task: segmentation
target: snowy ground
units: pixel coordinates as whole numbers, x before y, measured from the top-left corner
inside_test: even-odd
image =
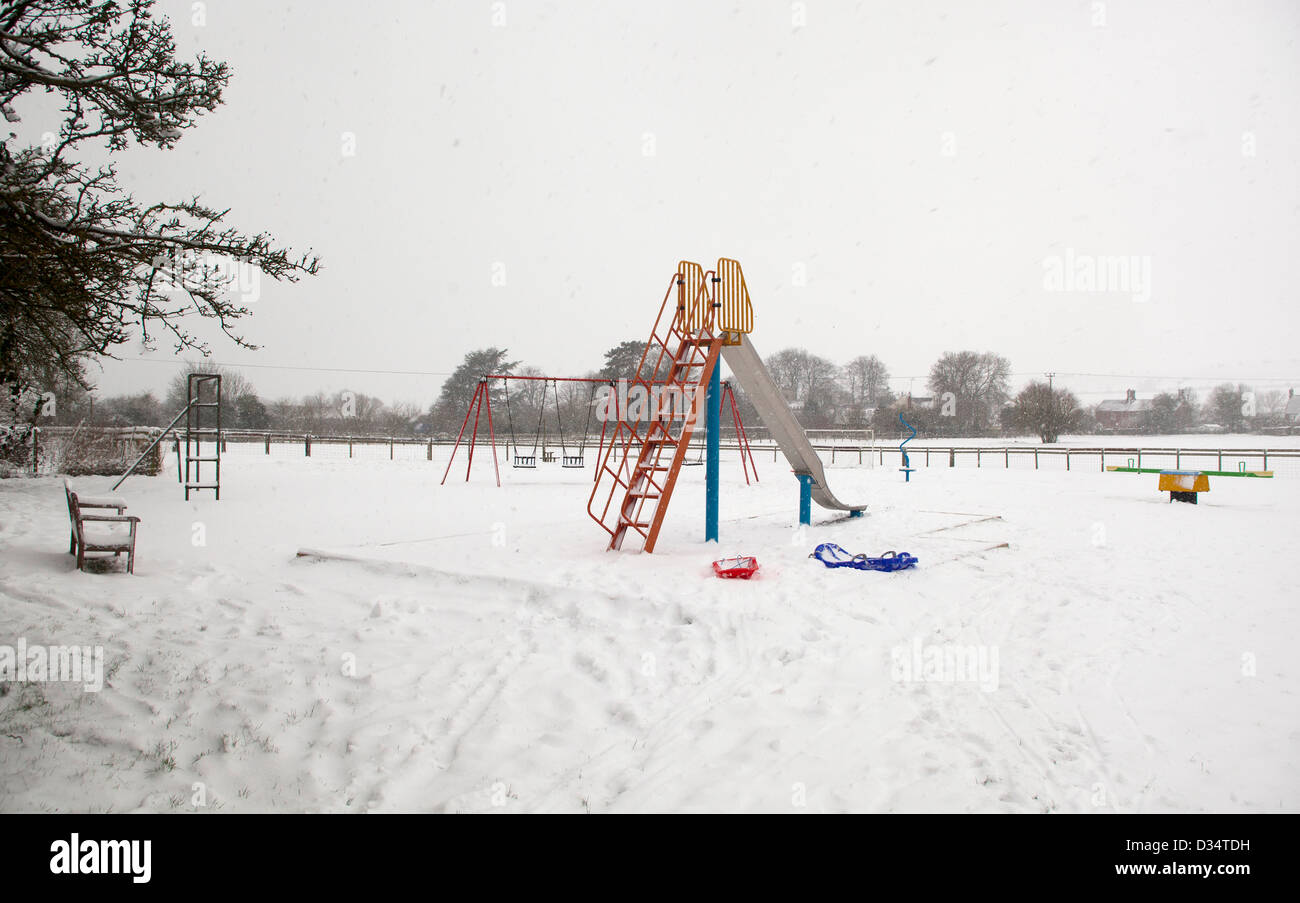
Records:
[[[604,553],[601,530],[585,516],[591,470],[504,471],[500,490],[481,459],[472,482],[440,485],[446,449],[432,461],[230,454],[222,499],[183,499],[173,475],[130,479],[121,490],[142,520],[136,575],[74,572],[59,479],[0,481],[0,644],[102,644],[109,676],[98,694],[55,683],[0,684],[0,810],[835,811],[1295,811],[1300,808],[1300,673],[1294,563],[1300,480],[1215,479],[1199,506],[1168,504],[1152,476],[991,467],[929,468],[906,484],[894,468],[833,467],[831,485],[840,499],[869,502],[869,517],[795,527],[797,483],[780,468],[760,459],[761,484],[746,487],[733,455],[724,460],[722,547],[702,545],[703,467],[686,469],[655,555]],[[822,540],[870,554],[898,548],[920,556],[918,570],[891,574],[826,569],[806,556]],[[763,568],[751,582],[715,580],[708,565],[723,554],[756,554]],[[933,657],[960,649],[975,654],[983,673],[958,673]],[[328,550],[363,562],[294,557],[298,548]],[[111,479],[83,478],[78,488],[103,495]]]

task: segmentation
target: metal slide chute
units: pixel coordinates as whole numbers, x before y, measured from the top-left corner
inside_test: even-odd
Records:
[[[796,475],[806,475],[812,478],[811,497],[818,505],[826,509],[857,512],[864,511],[867,505],[849,505],[837,499],[827,484],[822,460],[812,445],[747,335],[741,334],[738,344],[724,344],[721,351],[723,359],[743,388]]]

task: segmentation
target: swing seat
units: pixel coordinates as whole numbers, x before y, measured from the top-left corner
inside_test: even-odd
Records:
[[[555,454],[552,452],[543,452],[542,459],[544,463],[554,463],[555,459]]]
[[[536,455],[525,456],[515,455],[513,461],[513,468],[528,468],[532,469],[536,468]]]
[[[566,455],[562,457],[562,468],[584,468],[584,456],[580,454],[575,456]]]

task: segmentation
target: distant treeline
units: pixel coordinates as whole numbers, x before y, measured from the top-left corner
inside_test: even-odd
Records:
[[[1276,432],[1297,425],[1295,414],[1288,414],[1289,392],[1255,391],[1246,384],[1223,383],[1201,399],[1190,389],[1175,387],[1147,398],[1126,397],[1084,407],[1070,391],[1042,380],[1031,380],[1012,394],[1010,361],[992,352],[946,352],[931,367],[922,396],[892,391],[888,368],[876,355],[861,355],[841,365],[800,348],[786,348],[767,357],[766,365],[806,429],[873,429],[879,437],[901,435],[900,414],[921,433],[931,436],[1036,435],[1049,442],[1066,433]],[[361,435],[455,437],[483,374],[543,375],[538,369],[510,359],[507,350],[492,347],[469,352],[427,408],[413,403],[389,403],[365,393],[344,390],[292,398],[265,399],[239,370],[196,364],[191,372],[219,373],[223,378],[223,426],[229,429],[298,432],[322,436]],[[488,385],[496,430],[527,446],[540,432],[552,437],[600,430],[591,408],[603,387],[582,383],[492,380]],[[55,402],[37,423],[163,427],[186,405],[186,374],[175,375],[163,392],[99,398],[71,383],[51,392]],[[563,375],[632,379],[642,363],[645,342],[630,339],[607,350],[601,369]],[[740,385],[733,386],[744,423],[762,425]]]

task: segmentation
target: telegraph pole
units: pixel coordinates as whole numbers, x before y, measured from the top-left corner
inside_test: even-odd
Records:
[[[1055,396],[1053,386],[1053,382],[1055,371],[1043,373],[1049,379],[1049,399],[1048,401],[1050,413],[1050,430],[1054,432],[1057,420],[1056,415],[1057,409]]]

